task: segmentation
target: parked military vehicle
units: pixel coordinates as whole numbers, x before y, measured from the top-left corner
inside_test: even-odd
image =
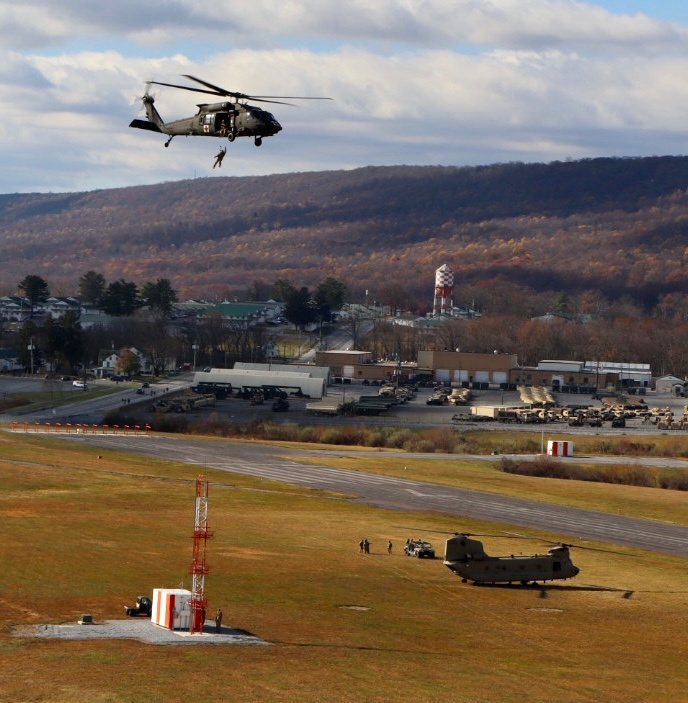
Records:
[[[142,595],[138,595],[135,606],[125,606],[125,611],[127,616],[134,617],[141,615],[150,616],[152,611],[152,603],[151,599]]]
[[[211,406],[215,406],[217,400],[215,394],[198,394],[166,399],[162,399],[149,407],[150,412],[166,413],[186,413],[202,407]]]
[[[424,558],[435,559],[435,550],[431,543],[423,540],[416,540],[408,539],[404,548],[405,556],[412,556],[418,558]]]

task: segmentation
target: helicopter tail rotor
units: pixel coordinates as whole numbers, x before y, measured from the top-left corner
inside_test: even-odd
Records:
[[[131,106],[138,105],[137,117],[146,114],[146,104],[153,105],[159,96],[159,90],[151,90],[151,82],[147,82],[145,92],[141,95],[134,96],[130,103]]]

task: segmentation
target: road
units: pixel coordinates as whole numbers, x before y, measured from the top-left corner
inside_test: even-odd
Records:
[[[265,445],[165,436],[52,435],[74,441],[159,457],[220,470],[309,486],[352,495],[354,500],[385,508],[400,510],[429,510],[457,516],[457,530],[461,530],[460,517],[469,517],[559,533],[566,540],[589,539],[684,556],[688,556],[688,527],[512,498],[500,495],[337,469],[326,464],[328,452],[299,452]],[[19,408],[14,414],[2,416],[4,421],[17,420],[21,422],[97,422],[109,410],[118,408],[126,401],[147,400],[148,396],[136,395],[134,389],[129,387],[111,395],[82,401],[78,400],[79,389],[74,390],[75,402],[58,408],[24,412]],[[422,396],[408,407],[401,407],[388,422],[407,426],[413,424],[434,426],[451,423],[452,408],[425,406]],[[0,389],[9,392],[42,390],[43,380],[4,378]],[[659,458],[633,458],[638,464],[686,467],[685,461]],[[187,386],[189,379],[176,378],[152,387],[159,394]],[[237,409],[242,419],[250,405],[233,399],[231,407]],[[305,453],[318,458],[320,465],[300,463],[297,459]],[[619,461],[630,463],[627,457],[595,457],[597,463]],[[446,457],[447,461],[483,460],[487,458],[462,456]],[[538,433],[561,432],[563,428],[537,426]],[[288,412],[284,419],[294,422],[304,413]],[[586,457],[578,456],[567,461],[586,461]],[[337,421],[353,422],[351,418],[337,418]],[[375,424],[383,424],[383,418],[375,418]],[[499,424],[493,423],[495,429],[503,429]],[[341,456],[346,450],[333,452]]]
[[[461,530],[461,517],[490,520],[514,526],[544,530],[557,533],[566,541],[593,540],[688,557],[688,527],[679,525],[504,496],[497,494],[335,468],[327,465],[326,454],[318,450],[304,451],[253,443],[234,442],[230,440],[197,440],[189,437],[161,436],[54,435],[75,442],[162,458],[234,473],[302,485],[350,495],[354,501],[400,511],[434,511],[457,516],[457,531]],[[319,464],[301,463],[298,458],[305,455],[319,459]],[[340,456],[348,452],[343,450],[333,453]],[[456,462],[466,457],[455,457]]]
[[[59,405],[42,405],[37,408],[30,405],[19,407],[1,416],[3,422],[71,422],[100,423],[107,414],[122,407],[126,403],[149,402],[154,392],[156,400],[168,393],[189,387],[191,380],[191,373],[154,384],[142,394],[137,394],[136,389],[141,384],[114,384],[110,380],[88,381],[89,388],[95,389],[99,388],[116,389],[115,391],[98,397],[84,397],[85,390],[73,387],[71,381],[47,381],[41,378],[10,377],[0,376],[0,398],[4,393],[8,396],[18,393],[49,393],[51,386],[54,392],[62,394],[69,391],[74,400],[66,403],[60,401]]]

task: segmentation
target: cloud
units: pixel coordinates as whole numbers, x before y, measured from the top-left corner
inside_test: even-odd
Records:
[[[0,33],[4,46],[11,48],[39,48],[90,37],[117,36],[155,45],[174,44],[182,37],[197,39],[202,32],[210,43],[228,42],[241,47],[284,41],[290,37],[315,38],[343,42],[379,41],[430,47],[449,46],[462,42],[515,49],[577,46],[654,48],[685,47],[687,27],[639,14],[614,14],[597,5],[573,0],[388,0],[342,0],[337,3],[324,3],[320,0],[253,0],[249,4],[226,0],[200,4],[195,0],[119,0],[115,3],[85,3],[81,0],[62,0],[58,5],[50,0],[25,0],[19,5],[3,0],[0,4]]]
[[[244,5],[228,0],[205,4],[183,0],[122,1],[101,6],[77,0],[26,0],[19,5],[0,0],[0,94],[4,119],[0,126],[0,157],[7,168],[0,172],[0,192],[35,190],[79,190],[200,176],[241,175],[402,163],[478,164],[512,160],[541,161],[583,156],[676,153],[685,150],[684,116],[688,108],[684,25],[640,15],[615,15],[592,3],[561,0],[344,0],[337,4],[313,0],[255,0]],[[334,97],[334,102],[305,102],[296,107],[268,105],[285,129],[257,150],[247,138],[231,144],[221,175],[211,169],[218,140],[176,137],[168,150],[161,135],[127,128],[141,105],[131,102],[144,93],[146,80],[181,83],[186,72],[232,90],[261,95],[310,95]],[[190,116],[208,96],[155,86],[156,104],[165,120]]]

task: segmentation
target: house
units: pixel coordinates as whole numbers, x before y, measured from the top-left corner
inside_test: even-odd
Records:
[[[242,327],[247,328],[256,324],[264,324],[266,320],[275,316],[274,308],[264,303],[254,303],[222,302],[208,309],[205,314],[219,314],[225,321],[240,325]]]
[[[198,319],[208,315],[219,315],[226,321],[246,327],[272,320],[277,319],[281,316],[284,304],[271,300],[263,302],[235,302],[225,301],[221,303],[215,303],[199,300],[190,300],[174,304],[171,315],[172,319],[177,320],[194,318]]]
[[[95,371],[96,378],[108,378],[118,373],[118,362],[120,355],[123,351],[130,351],[138,358],[140,365],[140,373],[151,373],[150,363],[146,356],[135,347],[126,347],[118,351],[110,350],[105,351],[106,356],[98,356],[102,359]]]
[[[23,322],[29,319],[31,315],[31,305],[28,299],[20,296],[2,296],[0,299],[0,319],[7,321],[18,322]]]
[[[5,373],[10,373],[10,372],[23,370],[23,367],[18,362],[16,350],[10,349],[0,349],[0,372]]]
[[[81,304],[79,299],[72,297],[52,296],[35,306],[35,310],[50,316],[56,320],[68,312],[75,313],[78,317],[81,312]]]
[[[73,312],[79,315],[81,310],[81,305],[79,299],[72,297],[52,296],[43,301],[32,306],[28,298],[20,296],[2,296],[0,300],[0,319],[16,322],[23,322],[32,317],[44,317],[49,315],[54,319],[58,319],[67,312]]]

